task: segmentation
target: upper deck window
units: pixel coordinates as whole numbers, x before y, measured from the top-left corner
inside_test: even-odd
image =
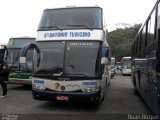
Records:
[[[160,1],[158,4],[158,18],[160,15]]]
[[[39,25],[38,30],[49,30],[66,29],[102,29],[102,10],[102,9],[97,7],[95,8],[72,8],[54,9],[49,9],[44,11]]]
[[[11,38],[8,43],[7,48],[21,48],[25,45],[29,43],[34,43],[35,42],[35,38]]]

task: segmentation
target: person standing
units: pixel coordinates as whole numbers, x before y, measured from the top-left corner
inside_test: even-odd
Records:
[[[3,98],[7,97],[7,83],[9,75],[9,70],[7,65],[5,64],[3,63],[5,62],[0,62],[0,82],[2,89],[3,93],[1,97],[0,95],[0,99]]]

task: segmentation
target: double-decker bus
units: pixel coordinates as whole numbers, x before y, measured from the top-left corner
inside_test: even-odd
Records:
[[[26,85],[31,85],[32,83],[31,77],[32,73],[32,69],[33,63],[32,65],[33,57],[33,50],[30,50],[27,54],[27,60],[26,64],[22,65],[19,64],[20,50],[21,52],[22,47],[25,47],[23,46],[29,43],[33,43],[35,42],[35,38],[31,37],[19,37],[17,38],[10,38],[7,45],[8,54],[7,61],[6,61],[9,67],[10,67],[9,82],[10,83]]]
[[[122,75],[131,75],[131,57],[130,56],[128,57],[123,57],[122,60],[122,70],[121,68]]]
[[[79,101],[92,102],[98,104],[104,99],[108,85],[110,81],[110,70],[108,66],[110,61],[110,53],[108,44],[106,38],[106,26],[103,13],[102,8],[98,7],[66,7],[68,8],[48,9],[44,10],[39,26],[36,40],[36,44],[31,44],[27,45],[22,49],[21,54],[21,64],[24,64],[26,61],[26,55],[27,51],[31,48],[35,48],[34,59],[34,70],[32,76],[32,90],[33,98],[37,100],[47,100],[55,101],[53,100],[64,101]]]
[[[160,113],[160,0],[158,0],[152,10],[145,22],[140,29],[132,45],[132,69],[132,73],[131,77],[135,92],[138,92],[144,99],[153,112],[154,113]]]

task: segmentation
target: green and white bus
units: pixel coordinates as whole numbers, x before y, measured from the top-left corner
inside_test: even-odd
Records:
[[[22,65],[19,64],[19,59],[21,50],[24,46],[25,45],[29,43],[35,43],[35,38],[29,37],[21,37],[17,38],[10,38],[7,45],[8,56],[7,57],[7,61],[6,61],[8,65],[9,66],[11,71],[9,75],[9,83],[12,83],[26,85],[31,85],[32,81],[31,83],[32,68],[33,64],[32,66],[33,56],[33,50],[30,50],[27,54],[27,60],[26,64]]]

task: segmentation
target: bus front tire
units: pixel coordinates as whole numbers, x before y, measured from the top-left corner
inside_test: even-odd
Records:
[[[136,81],[134,77],[133,85],[134,89],[133,87],[134,90],[134,94],[138,95],[138,91],[136,87]]]
[[[99,97],[98,98],[96,101],[95,100],[93,104],[97,107],[101,104],[102,99]]]

